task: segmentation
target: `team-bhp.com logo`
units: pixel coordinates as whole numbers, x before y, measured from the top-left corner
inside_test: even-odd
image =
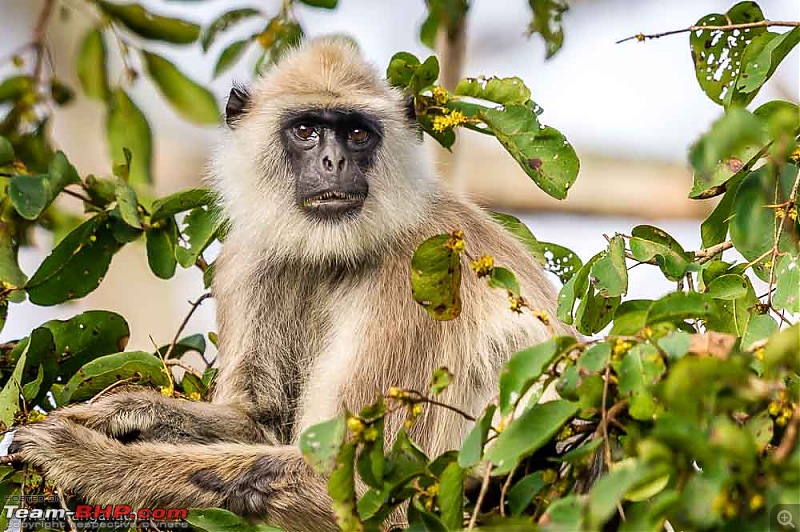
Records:
[[[28,508],[15,504],[5,504],[3,511],[5,517],[18,526],[8,529],[59,528],[68,525],[77,529],[92,529],[123,528],[131,526],[134,521],[138,527],[159,530],[181,528],[187,528],[188,524],[184,520],[188,514],[187,509],[173,508],[150,508],[134,509],[127,505],[78,505],[74,511],[61,508]]]

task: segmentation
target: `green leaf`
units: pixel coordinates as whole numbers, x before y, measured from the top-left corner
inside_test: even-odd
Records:
[[[457,318],[461,311],[460,287],[461,277],[460,250],[463,249],[463,241],[459,236],[447,234],[432,237],[424,241],[417,249],[412,257],[411,270],[411,281],[413,297],[434,319],[445,321]]]
[[[300,0],[301,3],[311,6],[316,7],[327,9],[335,9],[338,3],[338,0]]]
[[[138,4],[119,4],[108,2],[104,0],[98,0],[97,4],[104,13],[123,24],[129,30],[144,38],[177,44],[189,44],[195,42],[200,34],[200,27],[196,24],[182,20],[153,14]]]
[[[784,255],[777,261],[775,277],[776,290],[772,300],[774,306],[778,309],[782,309],[792,313],[800,313],[800,260],[790,255]]]
[[[214,68],[213,77],[216,78],[232,67],[242,56],[246,50],[248,45],[252,43],[252,39],[242,39],[229,44],[222,52]]]
[[[162,279],[170,279],[174,275],[177,263],[176,254],[176,248],[178,244],[178,230],[177,225],[172,218],[167,218],[162,220],[156,225],[152,226],[145,232],[148,263],[152,272],[158,277]]]
[[[24,287],[27,281],[27,277],[20,267],[18,260],[18,243],[11,232],[11,228],[8,224],[0,223],[0,284],[5,289]],[[9,295],[15,298],[18,295],[13,293]]]
[[[615,312],[614,319],[614,323],[609,335],[635,335],[644,328],[647,322],[647,316],[652,305],[653,301],[649,300],[629,300],[622,303]]]
[[[525,510],[533,501],[533,499],[545,486],[543,475],[543,471],[537,471],[528,475],[515,482],[508,491],[507,500],[511,514],[515,516],[521,515]]]
[[[205,353],[206,345],[205,338],[202,334],[198,333],[180,339],[175,345],[167,358],[167,355],[171,344],[167,344],[160,347],[158,349],[154,354],[162,358],[166,358],[174,359],[182,357],[182,355],[188,352],[193,351],[202,355]]]
[[[633,228],[629,246],[635,259],[644,262],[655,260],[659,267],[668,279],[676,281],[685,275],[689,267],[689,262],[693,259],[674,238],[661,229],[646,225],[641,225]]]
[[[27,402],[31,402],[39,393],[45,373],[42,365],[39,364],[36,379],[25,384],[22,389],[22,393],[23,399]]]
[[[211,46],[219,35],[245,20],[258,16],[263,16],[259,10],[252,8],[241,8],[225,12],[208,25],[203,34],[200,41],[203,51],[208,51]]]
[[[775,201],[774,192],[775,188],[774,179],[770,176],[767,167],[762,167],[748,175],[742,182],[737,191],[733,204],[733,216],[730,222],[730,234],[734,247],[749,261],[753,261],[771,248],[774,242],[775,220],[774,209],[765,207]]]
[[[0,104],[18,101],[23,95],[30,92],[34,89],[33,79],[29,76],[13,76],[3,80],[0,84]]]
[[[568,420],[572,418],[578,409],[577,405],[568,401],[558,400],[534,405],[511,423],[500,433],[495,442],[486,452],[486,458],[496,466],[492,473],[497,475],[511,471],[521,459],[533,453],[553,437]]]
[[[356,508],[356,500],[354,475],[355,443],[350,442],[343,445],[336,458],[336,464],[328,479],[328,492],[333,501],[333,509],[335,513],[337,523],[341,530],[346,532],[362,530],[362,526]]]
[[[122,245],[114,238],[112,223],[108,212],[92,217],[67,235],[45,259],[28,282],[26,288],[31,301],[39,305],[53,305],[72,299],[81,298],[97,288],[106,272],[112,257]]]
[[[457,461],[453,461],[445,468],[440,477],[440,483],[437,498],[438,505],[441,511],[441,520],[447,530],[457,530],[461,529],[463,520],[463,509],[465,470],[460,467]]]
[[[707,292],[711,297],[715,299],[734,300],[746,295],[748,287],[748,283],[741,275],[731,274],[726,274],[715,278],[708,285]]]
[[[533,16],[528,28],[528,35],[539,34],[544,41],[546,49],[546,60],[552,57],[562,48],[564,36],[561,20],[563,13],[569,9],[568,5],[563,0],[528,0]]]
[[[531,94],[530,91],[521,78],[515,77],[503,78],[491,77],[489,78],[465,78],[458,83],[455,89],[454,94],[458,96],[466,96],[489,101],[505,105],[512,104],[526,104],[530,99]]]
[[[138,209],[138,199],[135,191],[128,184],[121,180],[118,180],[115,191],[116,199],[120,215],[123,221],[130,226],[138,229],[142,229],[141,216]]]
[[[10,141],[4,137],[0,135],[0,167],[13,163],[16,159],[13,147]]]
[[[202,509],[189,509],[186,520],[193,528],[202,532],[281,532],[281,529],[264,524],[251,524],[243,518],[227,510],[219,508],[206,508]]]
[[[312,426],[305,430],[300,437],[299,446],[304,457],[312,466],[317,471],[322,474],[329,474],[333,469],[343,444],[345,435],[345,417],[341,415],[329,420]]]
[[[497,266],[493,268],[489,278],[489,286],[493,288],[498,288],[506,290],[515,297],[519,297],[520,293],[520,288],[519,283],[514,273],[503,267]]]
[[[743,350],[750,350],[755,343],[770,337],[779,330],[778,325],[773,318],[768,315],[756,315],[751,316],[747,323],[746,327],[742,336],[740,345]]]
[[[391,85],[406,89],[412,94],[416,95],[423,90],[431,86],[437,79],[439,75],[439,63],[435,56],[428,57],[422,64],[417,57],[407,52],[398,52],[392,58],[387,69],[387,79]]]
[[[658,351],[652,346],[648,344],[637,344],[628,350],[620,361],[613,364],[614,370],[618,377],[618,388],[621,395],[629,396],[649,391],[665,371],[665,364]]]
[[[546,530],[569,531],[587,530],[584,524],[584,510],[582,507],[582,502],[577,494],[571,494],[563,497],[552,502],[547,508],[546,512],[540,520],[540,521],[548,524]]]
[[[134,184],[148,184],[152,182],[151,170],[152,158],[152,135],[150,127],[143,113],[122,89],[115,89],[111,94],[108,101],[107,130],[112,162],[115,166],[126,163],[125,149],[129,150],[132,156],[129,175],[129,183]]]
[[[184,218],[183,222],[186,226],[183,232],[188,239],[189,247],[176,246],[176,257],[179,263],[185,268],[192,266],[205,249],[216,239],[224,225],[224,221],[220,219],[219,213],[214,208],[196,207]]]
[[[55,341],[56,351],[59,355],[59,366],[58,373],[64,379],[68,379],[85,364],[98,357],[119,352],[125,349],[130,336],[130,331],[127,323],[120,315],[107,311],[88,311],[66,320],[54,320],[46,322],[41,326],[50,330]]]
[[[480,462],[483,456],[483,452],[496,408],[495,404],[489,404],[486,408],[483,414],[477,421],[465,438],[459,453],[458,462],[461,467],[466,469],[475,465]]]
[[[600,295],[605,298],[621,296],[627,292],[628,278],[625,260],[625,243],[622,235],[616,235],[611,239],[608,249],[593,265],[590,272],[592,282],[598,290]]]
[[[742,180],[747,176],[749,172],[741,171],[726,182],[724,196],[705,220],[701,223],[701,233],[702,243],[704,247],[710,247],[725,241],[727,235],[734,199]]]
[[[592,346],[586,349],[579,358],[577,364],[577,368],[579,372],[589,374],[598,373],[604,369],[610,360],[611,354],[611,344],[604,342]]]
[[[17,175],[11,181],[8,187],[8,196],[20,216],[29,220],[34,220],[39,217],[47,205],[49,196],[49,185],[47,175]]]
[[[0,392],[0,428],[6,430],[12,426],[16,414],[19,409],[19,400],[22,387],[23,370],[25,369],[29,343],[22,352],[13,371]]]
[[[589,286],[575,312],[576,327],[580,333],[589,335],[598,333],[606,327],[612,320],[621,302],[620,296],[606,298],[601,296],[590,286]]]
[[[566,198],[567,192],[577,178],[579,167],[579,161],[573,148],[562,134],[550,127],[540,127],[535,113],[525,105],[506,105],[504,109],[485,109],[479,115],[504,147],[512,156],[529,177],[546,193],[558,199]]]
[[[647,318],[647,324],[651,324],[663,321],[681,321],[687,319],[702,319],[714,313],[716,309],[715,304],[713,299],[707,295],[695,292],[673,292],[654,302],[650,308]]]
[[[79,183],[80,179],[76,171],[66,158],[62,151],[58,151],[49,164],[48,175],[17,175],[12,178],[8,188],[8,195],[18,213],[24,218],[31,220],[37,219],[42,213],[55,199],[66,185]]]
[[[219,124],[220,114],[216,100],[211,92],[185,76],[174,64],[160,56],[143,50],[142,54],[147,71],[164,96],[178,113],[186,119],[199,124]]]
[[[90,398],[108,386],[123,379],[128,379],[138,384],[145,384],[158,387],[169,386],[170,380],[162,361],[157,357],[149,353],[141,351],[129,351],[116,353],[99,357],[87,363],[71,377],[62,390],[60,404],[82,401]]]
[[[80,81],[82,90],[87,97],[99,100],[105,100],[109,93],[107,74],[107,52],[102,33],[99,29],[92,29],[86,33],[81,43],[76,63],[78,77]]]
[[[745,56],[742,62],[743,67],[735,87],[737,91],[750,94],[758,91],[761,87],[773,74],[781,62],[800,41],[800,27],[796,27],[782,34],[777,34],[766,32],[755,38],[745,51]],[[758,38],[765,41],[763,45],[759,47],[758,52],[754,54],[749,53],[750,49]]]
[[[774,373],[778,368],[785,367],[791,371],[798,372],[800,369],[800,361],[798,361],[797,353],[800,352],[800,322],[789,327],[770,337],[770,338],[765,348],[763,361],[765,374],[770,375]]]
[[[756,27],[735,33],[718,30],[708,31],[698,30],[690,33],[690,42],[696,77],[701,87],[710,99],[721,105],[726,92],[734,83],[736,73],[741,69],[741,59],[746,47],[753,38],[765,31],[764,27]],[[754,1],[737,2],[726,14],[710,14],[700,19],[694,26],[721,26],[733,24],[750,23],[764,20],[762,11]]]
[[[689,159],[694,171],[694,184],[689,196],[693,198],[706,198],[717,194],[720,187],[749,164],[748,164],[771,140],[764,120],[744,109],[736,107],[729,110],[712,125],[711,129],[690,148]]]
[[[505,416],[509,414],[518,400],[525,395],[530,388],[541,376],[550,365],[556,356],[575,344],[575,338],[563,336],[551,339],[541,344],[516,352],[501,369],[499,380],[500,384],[499,403],[501,415]]]
[[[214,200],[214,196],[211,190],[203,188],[195,188],[181,191],[154,201],[152,205],[151,223],[156,223],[171,217],[176,214],[204,206],[211,205]]]
[[[617,464],[608,474],[601,477],[593,487],[589,496],[589,518],[591,525],[591,529],[601,529],[606,522],[612,517],[625,494],[637,487],[663,474],[663,470],[659,468],[655,469],[634,459],[629,459]]]
[[[691,344],[691,337],[688,333],[681,331],[673,331],[668,334],[658,339],[657,342],[658,346],[662,349],[670,361],[674,361],[683,357],[688,351]]]
[[[432,376],[429,388],[430,394],[434,396],[441,394],[444,390],[450,386],[455,376],[445,367],[440,367],[435,370]]]

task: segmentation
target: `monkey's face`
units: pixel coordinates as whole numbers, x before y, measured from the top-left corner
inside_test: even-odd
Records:
[[[367,177],[372,166],[383,135],[383,129],[379,121],[361,112],[344,109],[311,109],[290,114],[285,118],[281,129],[283,145],[292,169],[294,184],[295,202],[302,211],[312,218],[334,222],[355,216],[360,212],[369,193],[369,183]]]
[[[438,187],[423,150],[414,118],[404,94],[389,86],[351,44],[333,38],[310,43],[288,53],[248,90],[234,86],[226,104],[227,129],[211,161],[211,180],[218,191],[231,224],[228,240],[259,248],[259,256],[300,258],[304,260],[352,262],[384,253],[393,243],[413,229],[429,212]]]

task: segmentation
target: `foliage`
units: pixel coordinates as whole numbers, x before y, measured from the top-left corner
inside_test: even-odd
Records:
[[[475,274],[509,297],[509,312],[530,312],[546,325],[558,318],[589,337],[558,337],[515,353],[502,369],[497,396],[474,421],[462,447],[430,458],[407,436],[423,408],[448,408],[436,399],[454,378],[445,367],[434,373],[428,392],[391,388],[373,404],[318,425],[304,434],[299,445],[312,465],[325,474],[340,526],[345,530],[374,530],[395,510],[405,511],[412,530],[451,530],[466,527],[571,530],[660,530],[667,519],[675,529],[768,529],[770,507],[795,502],[800,485],[799,409],[800,385],[800,229],[798,208],[800,109],[793,103],[773,100],[751,111],[745,108],[800,39],[800,27],[773,33],[756,3],[739,2],[726,13],[704,16],[688,36],[700,88],[725,111],[689,149],[694,178],[690,198],[721,198],[700,228],[704,249],[690,251],[660,228],[645,225],[608,237],[608,246],[584,263],[567,248],[538,240],[516,217],[494,214],[561,283],[556,317],[530,305],[512,272],[470,245],[470,234],[458,230],[424,241],[411,262],[412,296],[437,320],[459,319],[461,276]],[[148,79],[183,118],[201,124],[217,123],[219,114],[212,95],[157,51],[152,43],[213,49],[228,30],[246,21],[261,21],[262,30],[222,48],[213,74],[218,76],[253,50],[255,71],[276,60],[303,36],[294,4],[333,10],[337,0],[284,1],[277,14],[243,7],[222,14],[206,27],[151,12],[139,4],[89,0],[97,25],[86,33],[77,52],[78,90],[65,85],[49,70],[43,35],[57,0],[47,0],[31,43],[11,58],[15,72],[0,82],[0,283],[0,329],[12,304],[58,305],[85,296],[98,287],[117,251],[142,240],[153,275],[170,280],[178,267],[202,269],[207,289],[214,271],[203,255],[210,244],[225,237],[225,224],[209,191],[198,188],[155,199],[152,195],[152,134],[147,118],[129,94],[132,84]],[[187,352],[205,353],[204,335],[180,336],[150,352],[125,350],[130,332],[124,317],[99,309],[42,324],[24,338],[0,345],[0,421],[5,429],[35,421],[57,407],[88,399],[121,383],[138,383],[187,400],[205,400],[215,370],[186,371],[179,382],[171,370]],[[459,127],[495,137],[538,187],[555,198],[564,199],[579,173],[578,156],[563,135],[540,121],[541,110],[520,78],[466,77],[451,92],[438,85],[439,60],[399,52],[386,68],[389,81],[411,95],[421,129],[446,148],[453,147]],[[68,105],[78,93],[106,107],[108,144],[113,165],[107,176],[83,175],[50,141],[51,108]],[[564,2],[531,0],[531,31],[545,39],[548,58],[562,46]],[[428,45],[468,14],[469,1],[431,0],[419,36]],[[630,268],[655,267],[677,288],[657,300],[628,299]],[[192,510],[187,521],[198,530],[272,530],[220,509]],[[30,243],[36,226],[53,232],[53,250],[30,277],[18,266],[18,249]],[[0,489],[7,495],[52,490],[37,472],[0,466]],[[384,442],[384,417],[407,411],[406,428]],[[109,70],[109,47],[121,55],[125,70],[121,79]],[[61,210],[66,201],[79,201],[85,213],[79,217]],[[561,399],[537,403],[544,389],[554,385]]]

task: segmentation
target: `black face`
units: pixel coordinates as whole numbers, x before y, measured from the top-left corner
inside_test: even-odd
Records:
[[[381,141],[383,131],[379,122],[366,114],[350,110],[329,109],[325,110],[310,110],[290,115],[284,122],[282,130],[283,141],[295,178],[295,197],[298,206],[311,216],[320,219],[335,221],[356,215],[362,207],[368,195],[369,187],[366,176],[373,162]]]

